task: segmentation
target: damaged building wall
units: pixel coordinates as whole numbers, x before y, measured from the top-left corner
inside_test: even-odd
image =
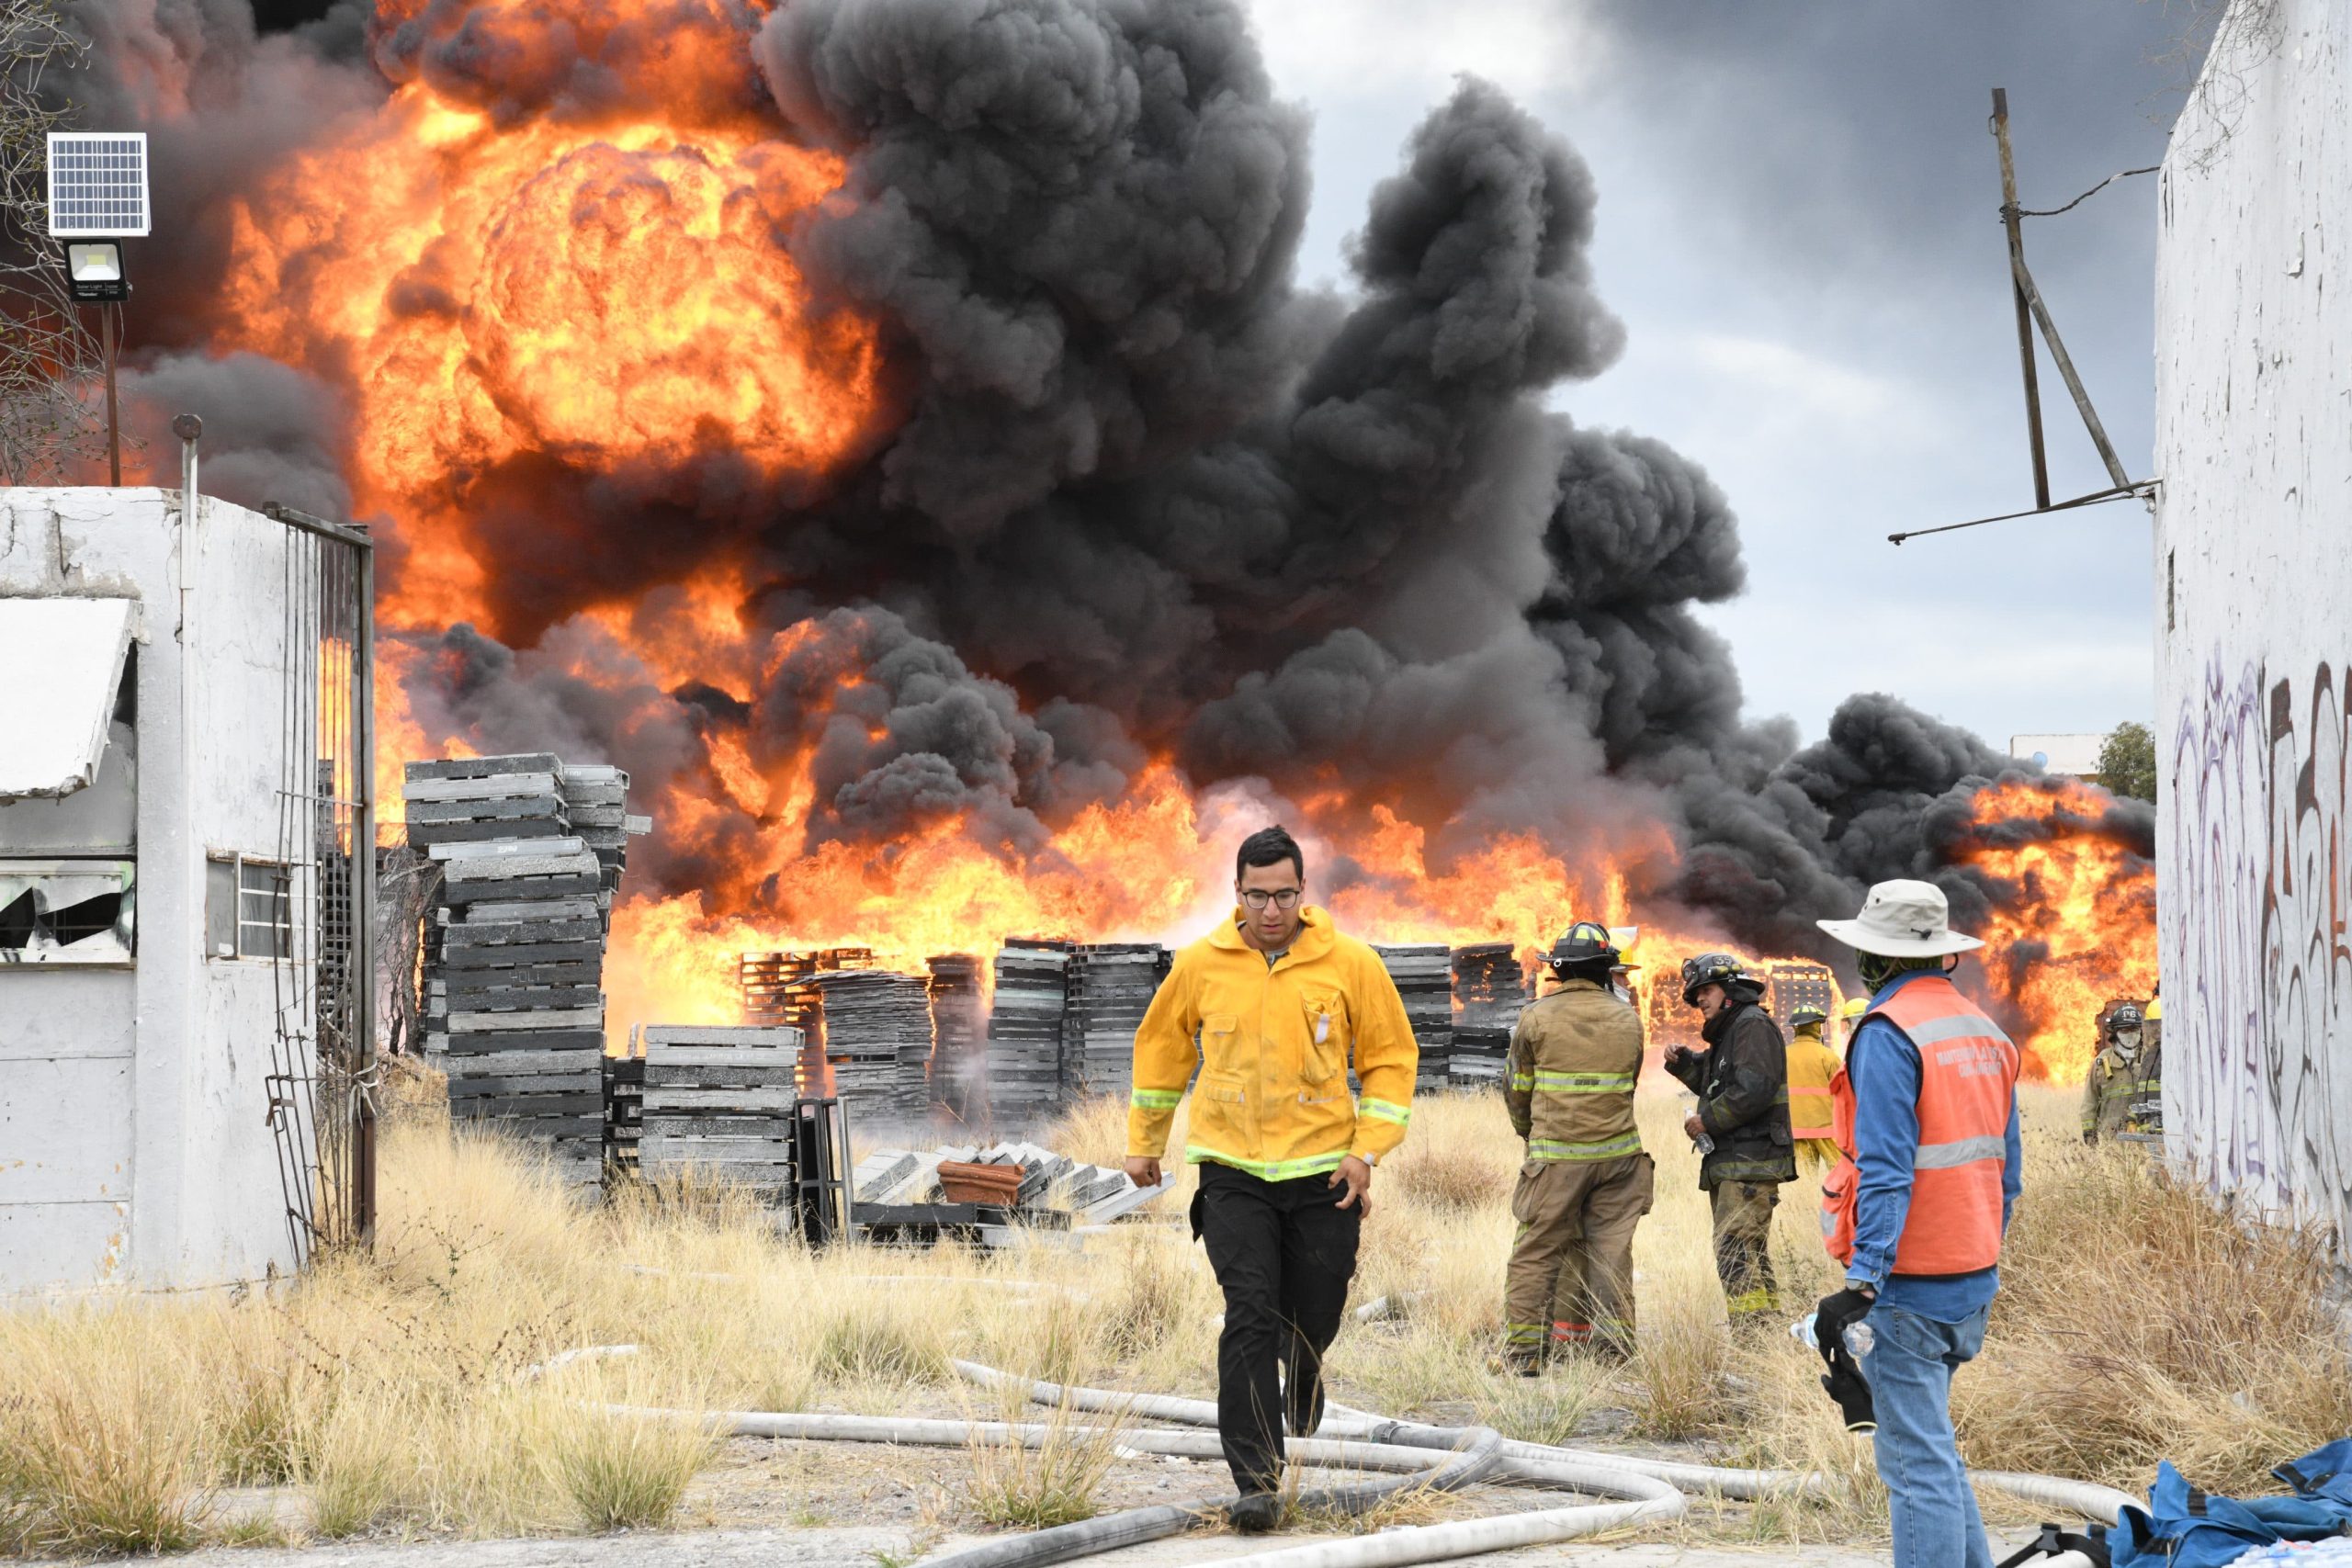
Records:
[[[2352,900],[2351,821],[2352,605],[2352,434],[2341,368],[2352,360],[2352,272],[2336,260],[2351,238],[2352,10],[2333,0],[2242,0],[2227,13],[2199,84],[2177,123],[2162,176],[2157,288],[2157,469],[2163,482],[2155,540],[2160,821],[2159,939],[2164,984],[2165,1113],[2171,1146],[2226,1190],[2352,1232],[2352,954],[2342,919]]]
[[[167,1289],[257,1279],[292,1259],[266,1082],[285,972],[253,957],[218,955],[208,940],[208,855],[280,856],[279,772],[289,735],[284,527],[248,511],[208,501],[189,525],[175,490],[26,489],[0,491],[0,615],[27,600],[107,598],[132,601],[130,724],[113,723],[96,784],[62,797],[0,803],[0,863],[25,868],[41,852],[119,853],[134,868],[129,953],[13,953],[0,966],[0,1292],[115,1284]],[[107,780],[126,765],[130,775],[130,845]],[[38,671],[0,671],[0,679],[41,677]],[[84,872],[104,860],[58,862]]]

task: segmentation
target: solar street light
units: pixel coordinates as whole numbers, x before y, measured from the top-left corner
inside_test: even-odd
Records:
[[[120,485],[120,448],[116,378],[116,321],[113,309],[129,298],[120,240],[151,233],[147,137],[136,132],[50,132],[47,137],[48,228],[52,238],[67,242],[68,291],[73,300],[100,305],[107,407],[111,483]]]
[[[130,287],[124,276],[122,248],[119,241],[106,240],[70,243],[67,248],[70,295],[76,302],[119,303],[129,299]]]

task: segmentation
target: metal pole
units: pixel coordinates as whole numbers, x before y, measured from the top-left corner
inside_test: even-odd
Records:
[[[111,485],[119,487],[122,483],[116,369],[117,345],[114,306],[100,304],[101,320]]]
[[[376,1116],[369,1077],[376,1062],[375,1036],[377,863],[374,788],[375,733],[373,720],[373,548],[354,550],[357,567],[357,597],[353,699],[355,705],[354,797],[356,802],[354,859],[355,987],[355,1077],[357,1086],[357,1150],[356,1238],[363,1247],[372,1247],[377,1216]]]
[[[2002,211],[2012,267],[2013,299],[2021,362],[2037,510],[2050,506],[2050,490],[2039,397],[2032,321],[2024,286],[2018,282],[2024,265],[2014,164],[2008,132],[2006,89],[1997,87],[1992,90],[1993,111],[1991,127],[1997,142],[2003,191]]]
[[[2013,257],[2015,282],[2028,304],[2114,485],[2120,489],[2132,484],[2112,446],[2083,384],[2059,336],[2052,316],[2020,255]]]

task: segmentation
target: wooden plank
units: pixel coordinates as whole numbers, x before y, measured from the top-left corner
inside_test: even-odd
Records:
[[[449,1014],[450,1034],[499,1032],[536,1029],[560,1030],[601,1028],[605,1017],[602,1004],[591,1007],[545,1010],[529,1012],[465,1011]]]
[[[403,796],[406,801],[420,803],[468,802],[529,795],[560,797],[559,780],[552,772],[516,772],[482,777],[411,780],[404,783]]]
[[[798,1090],[790,1087],[742,1088],[694,1088],[647,1085],[641,1100],[646,1112],[702,1109],[726,1111],[789,1111],[798,1102]]]

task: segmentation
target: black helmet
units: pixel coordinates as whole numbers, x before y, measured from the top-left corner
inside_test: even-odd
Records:
[[[2108,1022],[2108,1031],[2112,1035],[2128,1029],[2135,1030],[2141,1028],[2143,1021],[2142,1011],[2136,1005],[2126,1003],[2116,1008],[2109,1017]]]
[[[1827,1015],[1825,1010],[1810,1004],[1798,1005],[1792,1010],[1789,1021],[1792,1028],[1803,1028],[1808,1025],[1820,1025],[1826,1023]]]
[[[1696,1006],[1696,995],[1701,988],[1711,984],[1721,985],[1737,999],[1753,1001],[1761,996],[1765,982],[1750,973],[1743,959],[1718,952],[1702,953],[1685,960],[1682,966],[1683,995],[1686,1005]]]
[[[1594,922],[1577,920],[1560,936],[1545,956],[1545,962],[1555,968],[1596,964],[1612,965],[1619,962],[1620,956],[1608,928]]]

